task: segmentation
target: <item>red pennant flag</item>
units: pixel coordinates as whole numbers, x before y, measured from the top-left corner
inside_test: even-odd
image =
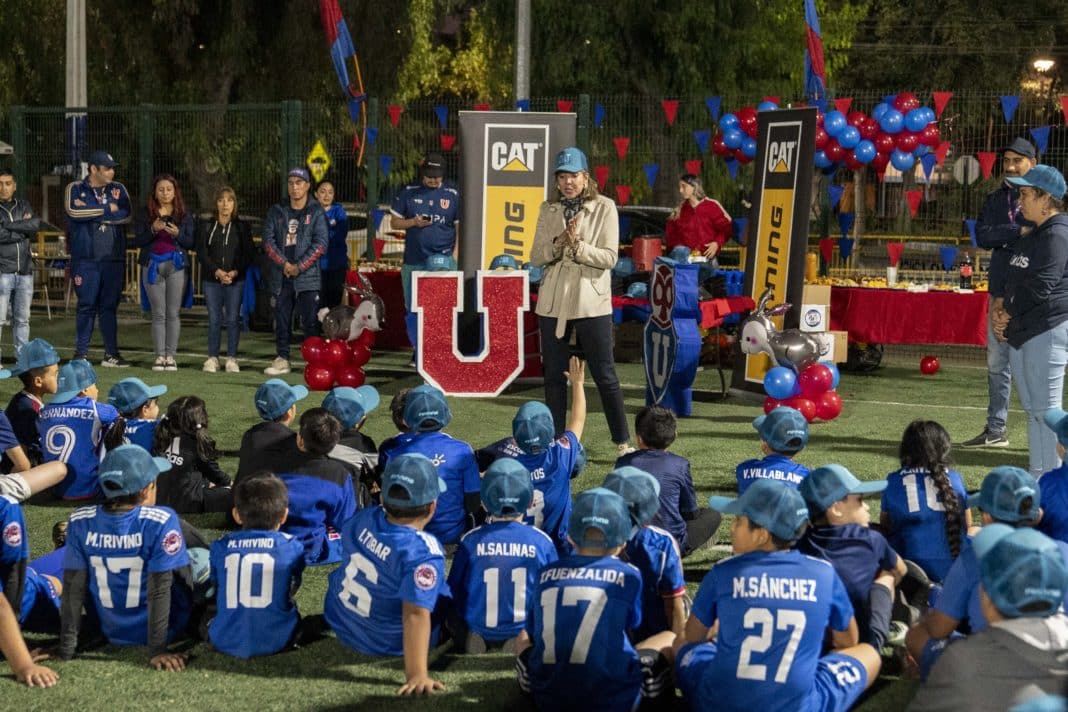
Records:
[[[886,244],[890,265],[896,267],[898,266],[904,247],[904,243],[900,242]]]
[[[909,206],[911,217],[915,218],[917,214],[918,208],[921,202],[923,193],[922,189],[918,189],[914,190],[908,190],[904,192]]]
[[[474,104],[474,111],[490,111],[490,104],[486,103]]]
[[[557,111],[563,113],[567,113],[572,111],[573,105],[573,101],[569,100],[557,100]]]
[[[693,159],[685,161],[686,172],[690,174],[699,176],[702,168],[702,159]]]
[[[598,184],[598,188],[602,193],[605,189],[609,175],[609,167],[606,165],[596,165],[594,169],[595,178]]]
[[[953,92],[932,92],[934,106],[936,117],[936,119],[940,118],[946,105],[953,95]]]
[[[631,191],[631,187],[626,185],[617,185],[615,188],[618,204],[626,206],[629,202]]]
[[[939,166],[943,165],[947,156],[951,145],[949,141],[942,141],[934,151],[937,158],[937,162]]]
[[[763,101],[767,101],[775,103],[777,105],[781,104],[781,96],[776,96],[769,95],[763,97]],[[795,106],[800,106],[800,104],[795,104]]]
[[[1068,96],[1061,96],[1060,101],[1065,118],[1065,123],[1068,124]]]
[[[387,108],[393,128],[397,128],[401,114],[405,109],[399,105],[390,105]]]
[[[661,104],[667,121],[670,127],[675,123],[679,102],[678,100],[662,100]]]
[[[451,151],[455,143],[456,139],[456,135],[445,134],[440,135],[440,141],[442,150],[447,151]]]
[[[629,147],[630,139],[626,137],[616,137],[613,139],[616,149],[618,158],[621,160],[625,160]]]
[[[353,151],[358,151],[361,144],[360,138],[358,133],[353,133],[353,143],[352,145]]]
[[[991,175],[992,169],[997,157],[996,152],[978,152],[977,156],[980,164],[982,174],[984,179],[989,179]]]
[[[835,109],[845,115],[848,114],[853,98],[838,98],[834,100]]]
[[[819,242],[819,247],[821,255],[825,263],[829,265],[832,259],[835,240],[834,238],[821,238]]]

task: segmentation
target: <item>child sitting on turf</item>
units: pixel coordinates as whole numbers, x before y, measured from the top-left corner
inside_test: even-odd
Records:
[[[66,363],[59,371],[58,391],[47,405],[40,410],[38,424],[45,462],[60,461],[67,465],[67,476],[52,489],[56,496],[66,500],[98,499],[101,495],[98,474],[101,447],[109,428],[119,417],[118,411],[111,405],[97,402],[98,393],[96,373],[88,361],[77,359]]]
[[[36,338],[23,346],[11,374],[21,379],[24,388],[12,397],[4,411],[30,465],[35,466],[41,463],[42,459],[40,436],[37,426],[38,415],[44,404],[44,397],[55,393],[58,387],[59,355],[51,344],[43,339]],[[6,461],[1,469],[11,471]]]
[[[526,628],[533,645],[520,652],[515,666],[522,691],[532,693],[538,709],[569,710],[635,710],[643,695],[643,678],[656,679],[657,655],[636,650],[626,633],[641,626],[641,574],[634,566],[618,559],[633,527],[624,499],[607,489],[597,488],[580,493],[573,503],[568,530],[575,552],[544,568],[527,598],[529,611]]]
[[[739,495],[743,494],[752,483],[760,479],[769,479],[781,481],[796,489],[808,473],[808,467],[794,461],[794,457],[807,445],[809,435],[807,421],[799,411],[785,406],[779,406],[767,414],[754,419],[753,426],[760,435],[763,458],[746,460],[737,466],[736,473]]]
[[[554,438],[555,426],[551,412],[545,404],[531,400],[520,407],[512,422],[512,437],[497,442],[480,450],[477,457],[487,466],[496,459],[504,457],[514,458],[530,472],[534,488],[533,500],[526,514],[525,521],[547,533],[553,541],[560,556],[570,552],[567,529],[572,503],[570,481],[580,473],[585,461],[585,454],[580,442],[583,434],[586,415],[586,403],[584,385],[585,363],[572,355],[566,375],[570,382],[572,407],[568,425],[561,438]]]
[[[151,452],[153,448],[155,434],[160,413],[158,398],[167,392],[167,385],[148,386],[140,378],[130,377],[119,381],[110,388],[107,401],[119,411],[124,425],[122,441],[128,443],[138,445]]]
[[[871,512],[863,496],[880,492],[886,488],[886,481],[860,482],[847,468],[832,463],[812,470],[801,484],[799,490],[808,507],[812,526],[799,541],[797,547],[799,551],[830,562],[844,585],[854,610],[861,642],[870,644],[876,651],[881,650],[889,635],[895,588],[906,572],[905,563],[890,547],[883,535],[869,528]]]
[[[301,385],[292,386],[279,378],[271,378],[258,387],[254,399],[256,410],[263,422],[256,424],[242,435],[239,452],[239,462],[235,480],[239,480],[248,473],[263,471],[274,471],[275,464],[280,454],[293,451],[296,435],[290,426],[296,418],[297,411],[296,403],[309,395],[307,388]]]
[[[434,517],[425,529],[444,545],[456,544],[464,532],[472,528],[476,517],[482,512],[480,496],[480,472],[471,446],[440,431],[451,421],[451,413],[443,393],[433,386],[423,385],[412,389],[405,400],[404,420],[411,432],[398,435],[391,447],[380,451],[380,460],[388,466],[389,459],[408,453],[420,453],[435,461],[438,474],[446,484],[447,490],[438,500]]]
[[[1042,493],[1042,516],[1035,528],[1057,541],[1068,542],[1068,463],[1064,462],[1068,443],[1068,412],[1058,408],[1048,410],[1044,418],[1047,425],[1057,436],[1057,452],[1062,461],[1061,466],[1042,475],[1039,481]]]
[[[300,427],[295,447],[272,463],[271,470],[283,480],[288,490],[288,517],[280,530],[295,537],[304,546],[305,563],[311,566],[335,563],[341,560],[340,530],[342,526],[356,511],[358,506],[351,465],[328,456],[340,438],[341,423],[322,407],[309,409],[300,417]]]
[[[431,615],[441,597],[448,597],[444,553],[437,539],[424,530],[434,516],[438,497],[447,490],[431,460],[415,452],[390,458],[383,473],[382,488],[383,505],[362,509],[343,526],[341,534],[344,565],[330,573],[324,607],[324,618],[342,644],[363,654],[375,656],[403,656],[406,679],[398,694],[428,694],[445,687],[428,675],[428,650],[438,643],[439,626]]]
[[[650,525],[659,506],[659,482],[650,474],[629,465],[612,470],[601,486],[620,495],[627,504],[634,529],[625,546],[621,558],[637,567],[642,575],[642,624],[631,632],[633,639],[640,640],[666,630],[682,635],[686,617],[686,588],[679,548],[673,537],[662,529]]]
[[[635,422],[638,450],[619,457],[614,464],[616,468],[632,466],[649,473],[658,481],[660,488],[659,509],[650,523],[667,531],[674,537],[684,557],[707,542],[718,528],[721,518],[718,512],[698,507],[688,459],[667,451],[676,438],[677,424],[675,414],[669,409],[659,406],[647,406],[638,411]]]
[[[150,665],[158,670],[179,671],[185,668],[186,654],[167,652],[167,643],[184,632],[190,616],[190,562],[177,513],[170,509],[155,506],[156,478],[171,467],[165,459],[153,457],[137,445],[122,445],[109,452],[100,464],[99,486],[107,500],[105,504],[78,508],[71,513],[68,523],[61,612],[61,634],[58,653],[65,661],[75,656],[83,606],[87,593],[99,617],[102,632],[112,645],[148,645]]]
[[[329,453],[331,457],[351,464],[358,473],[358,478],[372,493],[378,489],[374,477],[374,471],[378,458],[374,441],[368,436],[362,433],[361,429],[370,413],[379,405],[380,400],[378,392],[373,386],[365,385],[358,388],[344,387],[335,387],[328,393],[321,406],[339,420],[343,429],[338,445]]]
[[[1068,634],[1068,619],[1060,608],[1068,592],[1068,576],[1062,550],[1043,534],[1027,528],[1017,530],[999,523],[985,527],[972,541],[979,570],[979,597],[983,615],[990,623],[990,628],[947,647],[908,709],[917,711],[987,709],[991,710],[1024,709],[1016,706],[1025,687],[1030,694],[1064,694],[1064,682],[1068,673],[1065,651]],[[1031,709],[1065,709],[1062,697],[1058,705]]]
[[[242,658],[273,654],[292,646],[299,631],[300,618],[294,598],[305,566],[303,545],[292,536],[278,531],[288,516],[288,493],[284,481],[265,471],[245,478],[234,488],[234,518],[242,528],[214,542],[211,547],[211,578],[216,594],[216,613],[207,626],[207,636],[214,648],[229,655]]]
[[[674,644],[677,684],[692,706],[713,704],[719,710],[847,710],[875,680],[881,665],[879,651],[859,641],[857,626],[846,589],[831,564],[790,549],[804,533],[809,511],[798,491],[782,481],[763,479],[753,482],[739,498],[711,497],[710,506],[723,513],[736,515],[732,529],[733,557],[718,562],[706,575],[699,588],[684,633]],[[824,636],[829,629],[833,652],[822,656]],[[710,644],[710,631],[718,622],[718,638]]]
[[[941,582],[960,551],[963,533],[971,526],[971,514],[966,505],[967,495],[961,476],[949,467],[950,437],[938,422],[916,419],[905,428],[899,451],[902,468],[887,475],[888,484],[882,495],[880,521],[881,528],[892,548],[902,557],[918,564],[932,581]]]
[[[487,523],[468,532],[463,536],[455,553],[448,579],[459,621],[457,638],[462,641],[466,654],[486,653],[488,643],[502,646],[505,652],[514,653],[526,645],[525,622],[527,612],[526,592],[533,590],[538,571],[558,559],[552,540],[543,532],[522,522],[534,492],[529,471],[513,458],[502,458],[491,464],[481,479],[481,499],[490,516]]]
[[[157,482],[157,501],[163,506],[170,507],[180,513],[228,512],[232,507],[231,479],[218,465],[218,451],[214,440],[208,432],[209,421],[205,402],[197,396],[182,396],[172,402],[156,430],[152,452],[167,459],[171,464],[170,471],[162,475]]]

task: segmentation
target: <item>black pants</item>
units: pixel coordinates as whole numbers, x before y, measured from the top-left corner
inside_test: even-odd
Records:
[[[615,370],[613,351],[613,324],[611,315],[568,320],[564,338],[556,339],[557,318],[539,316],[544,377],[545,401],[553,417],[557,437],[562,434],[567,424],[567,380],[563,373],[568,369],[568,359],[573,353],[584,359],[588,370],[598,388],[602,405],[613,442],[619,444],[629,441],[629,431],[620,384]]]

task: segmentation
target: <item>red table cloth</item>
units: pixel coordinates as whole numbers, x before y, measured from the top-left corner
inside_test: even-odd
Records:
[[[830,329],[848,332],[850,341],[885,344],[948,344],[986,346],[987,329],[988,292],[965,294],[947,291],[911,292],[904,290],[834,287],[831,291]]]

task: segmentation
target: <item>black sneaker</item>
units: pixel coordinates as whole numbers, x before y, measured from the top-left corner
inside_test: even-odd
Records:
[[[73,356],[71,360],[83,360],[88,361],[89,359],[88,353],[84,352],[76,352]]]
[[[983,432],[977,436],[969,440],[959,443],[959,447],[1009,447],[1009,442],[1005,433],[999,433],[991,432],[988,428],[984,428]]]
[[[104,358],[100,363],[101,367],[116,368],[126,368],[131,366],[131,363],[126,360],[119,354],[106,354]]]

